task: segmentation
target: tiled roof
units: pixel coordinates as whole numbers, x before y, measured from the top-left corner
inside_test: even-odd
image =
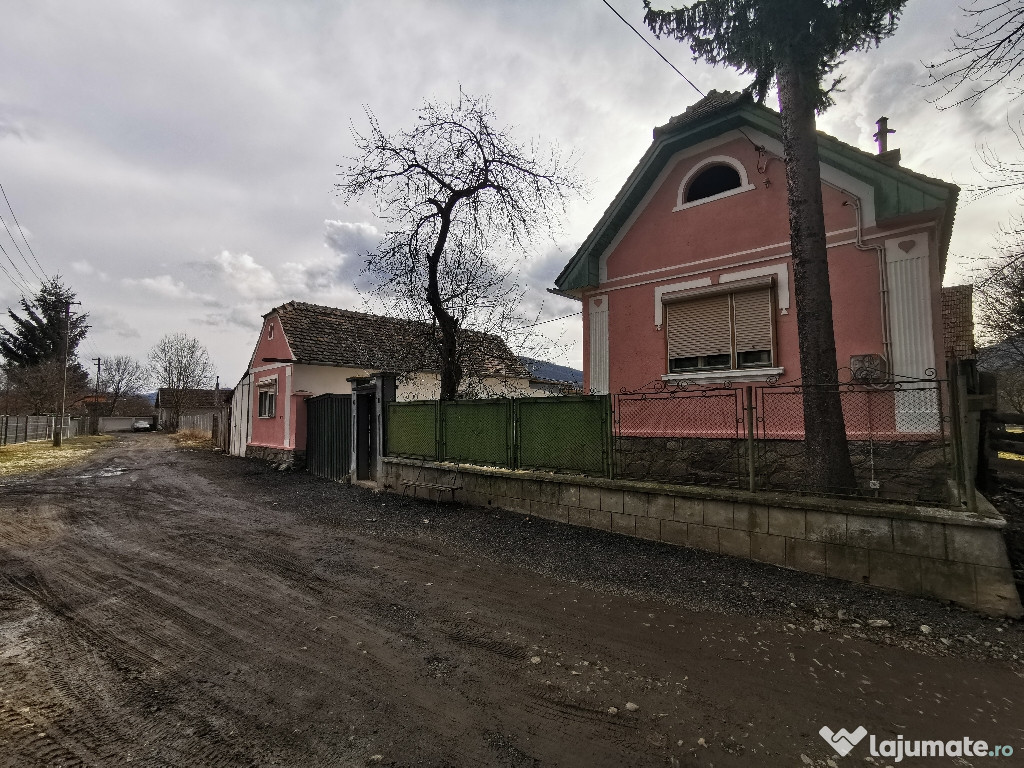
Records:
[[[977,356],[974,339],[973,306],[973,285],[961,285],[941,288],[943,338],[946,359],[974,360]]]
[[[440,368],[437,346],[438,336],[427,323],[364,313],[301,302],[291,301],[273,309],[268,315],[276,313],[296,360],[301,363],[331,365],[397,372],[436,370]],[[462,364],[466,375],[528,377],[529,373],[513,354],[504,341],[495,335],[464,330],[461,339],[464,352]]]
[[[580,370],[538,359],[520,356],[519,359],[529,371],[535,380],[556,383],[567,383],[582,387],[583,381],[583,372]]]
[[[712,90],[699,101],[687,107],[682,114],[671,117],[668,124],[656,127],[654,131],[655,138],[660,133],[673,130],[684,124],[699,120],[711,114],[720,109],[743,99],[749,100],[750,96],[742,92],[737,92]]]
[[[229,405],[232,399],[233,389],[220,388],[218,397],[218,390],[210,389],[191,389],[185,390],[185,397],[181,400],[185,407],[190,409],[201,408],[211,408]],[[166,398],[171,390],[167,388],[159,388],[156,396],[155,407],[160,407],[161,401],[167,402]]]

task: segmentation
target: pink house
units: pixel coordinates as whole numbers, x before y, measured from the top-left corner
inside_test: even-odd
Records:
[[[236,387],[232,403],[231,454],[264,458],[288,465],[302,465],[306,444],[306,399],[320,394],[352,394],[356,386],[379,372],[395,373],[397,400],[435,399],[439,390],[438,364],[429,324],[300,302],[290,301],[267,312],[246,372]],[[530,390],[530,374],[498,336],[467,332],[464,339],[466,382],[476,386],[488,395],[515,394]]]
[[[714,92],[654,132],[653,142],[586,240],[556,279],[557,293],[579,299],[583,304],[584,386],[600,394],[675,384],[715,385],[801,379],[785,178],[779,115],[740,94]],[[877,371],[869,376],[923,378],[941,373],[944,350],[941,288],[958,192],[957,186],[901,168],[898,150],[872,155],[819,133],[822,183],[837,351],[836,367]],[[929,431],[937,415],[933,407],[907,429]],[[895,396],[895,408],[922,409]],[[802,432],[802,416],[791,425],[793,437]]]

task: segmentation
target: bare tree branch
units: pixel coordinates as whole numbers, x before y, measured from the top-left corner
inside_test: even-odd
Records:
[[[389,229],[376,252],[368,254],[364,273],[373,280],[375,296],[403,317],[430,321],[430,339],[441,361],[441,398],[456,398],[466,370],[468,337],[463,331],[486,330],[493,332],[496,321],[507,322],[511,316],[504,308],[514,308],[522,293],[513,277],[512,258],[526,255],[537,236],[555,237],[569,199],[583,191],[583,183],[576,177],[571,158],[563,158],[555,146],[519,145],[507,130],[494,127],[495,117],[486,99],[462,93],[456,103],[424,102],[411,129],[387,135],[368,109],[369,132],[363,134],[353,131],[359,153],[342,172],[343,181],[335,186],[345,199],[371,198]]]
[[[962,8],[969,27],[965,30],[957,30],[945,58],[926,64],[932,84],[942,88],[944,92],[936,102],[940,109],[975,103],[991,90],[1002,84],[1019,79],[1024,63],[1024,0],[970,0],[970,4]]]

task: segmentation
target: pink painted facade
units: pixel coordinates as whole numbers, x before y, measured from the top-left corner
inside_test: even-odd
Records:
[[[681,283],[706,281],[709,286],[724,285],[723,279],[739,273],[773,268],[775,343],[773,374],[786,379],[800,379],[796,307],[789,244],[788,217],[784,169],[779,161],[769,163],[766,174],[757,173],[758,156],[746,139],[741,138],[676,159],[637,217],[603,258],[601,285],[583,290],[583,340],[591,340],[591,302],[605,303],[608,311],[608,391],[633,390],[669,377],[665,323],[655,324],[656,289]],[[857,224],[852,195],[823,184],[823,194],[834,317],[838,368],[849,367],[853,355],[876,354],[888,357],[883,338],[882,286],[879,253],[868,246],[883,245],[887,238],[907,238],[927,249],[927,313],[934,361],[941,358],[941,277],[934,221],[889,228],[861,227],[861,249],[856,245]],[[752,189],[677,210],[679,191],[689,173],[724,157],[741,166]],[[707,382],[758,380],[756,368],[744,373],[710,375]],[[593,388],[592,344],[584,343],[585,387]],[[925,370],[901,372],[905,376],[925,376]]]
[[[253,380],[250,390],[251,404],[251,430],[250,445],[285,449],[304,449],[305,435],[303,430],[301,448],[296,443],[294,411],[290,387],[294,364],[269,362],[291,360],[294,356],[277,318],[272,315],[265,319],[252,359],[250,370]],[[260,416],[260,392],[272,391],[275,396],[275,412],[273,416]]]
[[[280,457],[279,452],[303,452],[307,446],[307,398],[323,394],[352,394],[352,379],[365,378],[384,370],[400,374],[396,394],[399,400],[430,399],[436,397],[439,377],[435,371],[410,367],[410,347],[419,355],[416,339],[410,339],[409,321],[290,301],[266,313],[247,371],[236,389],[237,402],[232,403],[238,429],[232,439],[233,453],[242,454],[250,447],[253,454]],[[493,336],[494,359],[487,363],[496,375],[483,378],[483,382],[518,392],[530,388],[528,374],[501,339]],[[274,400],[272,413],[268,407],[270,397]]]
[[[777,114],[735,94],[714,94],[655,132],[653,143],[583,244],[556,280],[558,292],[582,301],[584,387],[598,393],[632,392],[673,385],[717,386],[800,381],[798,319],[790,245],[786,182]],[[898,155],[874,156],[820,134],[822,190],[838,370],[876,368],[897,380],[943,376],[942,280],[958,189],[954,186],[901,168]],[[877,395],[859,405],[851,395],[847,424],[850,435],[897,431],[905,437],[935,429],[938,405],[912,402],[915,396],[895,394],[887,405]],[[652,406],[638,431],[651,435],[681,433],[692,418],[695,434],[709,434],[709,422],[720,421],[724,434],[736,428],[735,408],[725,399],[702,402],[692,416],[660,417]],[[802,409],[793,407],[793,419],[777,431],[798,438],[803,432]],[[740,347],[740,330],[758,337],[757,346]],[[758,311],[737,308],[756,295]]]

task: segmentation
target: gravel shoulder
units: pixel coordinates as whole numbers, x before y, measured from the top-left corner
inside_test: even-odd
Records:
[[[487,509],[432,504],[273,470],[257,462],[177,448],[162,434],[120,437],[80,467],[0,484],[0,765],[105,765],[130,761],[144,765],[719,766],[831,765],[839,760],[817,730],[862,725],[879,738],[942,739],[966,736],[1024,748],[1024,631],[1020,622],[995,621],[962,609],[735,559]],[[861,763],[868,752],[863,744],[845,761]]]

